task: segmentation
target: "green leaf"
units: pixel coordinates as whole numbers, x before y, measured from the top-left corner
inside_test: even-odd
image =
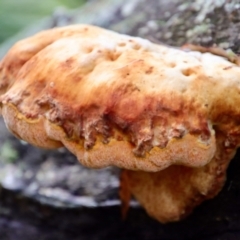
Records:
[[[83,4],[86,0],[43,0],[39,1],[31,0],[0,0],[0,43],[9,37],[13,35],[28,25],[44,17],[49,15],[59,6],[63,6],[67,8],[74,8],[78,7]]]

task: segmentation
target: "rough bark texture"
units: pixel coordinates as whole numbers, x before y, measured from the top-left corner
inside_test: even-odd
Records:
[[[3,187],[0,196],[0,240],[31,239],[74,239],[168,239],[175,240],[188,239],[217,239],[228,240],[240,238],[240,153],[237,154],[231,163],[228,172],[227,181],[224,188],[217,197],[204,203],[195,210],[191,216],[180,222],[163,225],[153,220],[132,200],[132,207],[125,221],[121,220],[118,196],[118,169],[90,170],[79,165],[75,158],[63,149],[56,151],[48,151],[37,149],[18,141],[9,134],[1,122],[0,131],[1,152],[0,157],[0,179]],[[130,1],[112,0],[95,0],[87,3],[84,7],[73,12],[57,12],[51,17],[38,24],[26,29],[19,35],[0,46],[0,56],[4,55],[9,47],[14,41],[32,34],[42,29],[73,23],[90,23],[98,25],[127,34],[144,37],[156,42],[162,42],[170,45],[181,46],[187,42],[209,46],[215,44],[226,49],[231,48],[235,53],[240,53],[240,41],[239,34],[240,20],[239,1],[211,0],[207,1],[201,0],[190,1],[176,0],[134,0]]]

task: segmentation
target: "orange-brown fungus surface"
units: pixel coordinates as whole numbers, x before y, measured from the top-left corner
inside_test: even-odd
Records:
[[[188,51],[155,44],[143,39],[120,34],[89,25],[75,25],[45,31],[18,42],[9,51],[0,63],[0,95],[1,113],[9,130],[18,137],[34,145],[45,148],[55,148],[64,146],[77,156],[78,160],[86,166],[96,168],[112,165],[126,169],[123,173],[124,177],[123,192],[133,194],[146,209],[149,214],[162,222],[175,221],[189,213],[197,204],[217,194],[224,182],[226,167],[239,145],[240,127],[240,69],[236,61],[231,61],[220,52],[219,56],[197,48]]]

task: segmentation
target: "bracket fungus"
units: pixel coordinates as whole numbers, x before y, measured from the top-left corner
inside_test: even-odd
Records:
[[[176,221],[190,213],[194,207],[206,199],[212,198],[220,191],[225,179],[226,168],[233,157],[240,142],[240,69],[237,58],[228,58],[224,52],[212,51],[201,48],[179,49],[152,43],[147,40],[120,34],[91,25],[75,25],[43,31],[14,45],[0,63],[0,95],[1,113],[8,128],[14,135],[34,145],[45,148],[55,148],[64,146],[77,156],[78,160],[86,166],[96,168],[104,167],[112,165],[123,168],[121,196],[126,210],[131,193],[135,196],[151,216],[162,222]]]

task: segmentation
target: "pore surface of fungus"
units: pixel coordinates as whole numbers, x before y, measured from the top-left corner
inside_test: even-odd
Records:
[[[206,51],[196,51],[177,49],[152,43],[144,39],[123,35],[89,25],[75,25],[45,31],[15,44],[0,63],[0,94],[1,112],[9,130],[18,137],[36,146],[47,148],[55,148],[64,146],[77,156],[78,160],[86,166],[97,168],[112,165],[126,169],[123,173],[124,177],[123,192],[133,193],[151,215],[163,222],[178,220],[192,210],[194,206],[218,193],[224,181],[226,167],[239,145],[240,127],[240,69],[237,63],[222,56],[217,56]]]

